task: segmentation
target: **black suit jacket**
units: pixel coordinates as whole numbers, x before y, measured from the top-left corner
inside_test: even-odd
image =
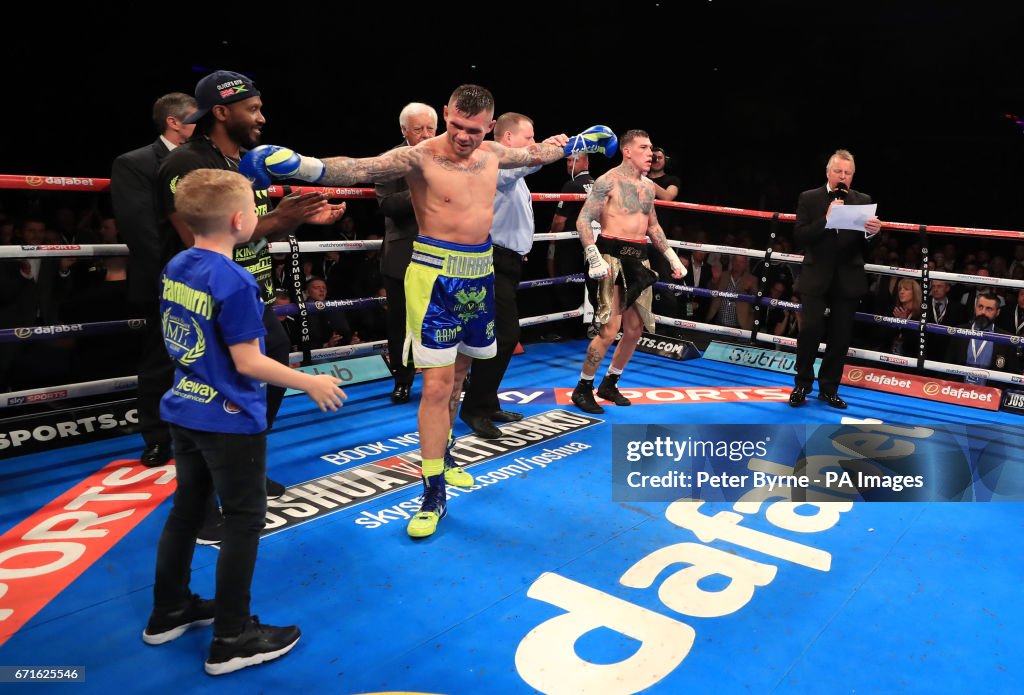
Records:
[[[995,370],[1013,373],[1020,373],[1020,366],[1017,359],[1016,348],[1012,344],[993,343],[993,352],[992,361],[988,368]],[[967,366],[967,353],[970,340],[968,338],[952,337],[947,352],[945,361],[962,366]],[[994,326],[989,331],[999,334],[1007,334],[1004,330]],[[958,327],[971,330],[973,323],[967,322]]]
[[[129,298],[133,301],[155,301],[158,297],[158,286],[162,265],[163,244],[160,238],[160,227],[159,223],[161,206],[157,183],[159,166],[170,151],[158,137],[153,143],[121,155],[113,161],[111,179],[111,197],[120,236],[128,246],[130,251],[128,272]]]
[[[394,279],[403,279],[411,258],[414,241],[419,231],[412,204],[411,194],[403,177],[393,181],[375,184],[375,189],[380,211],[385,217],[385,233],[380,256],[380,269],[381,273]],[[394,149],[407,146],[409,142],[405,141]]]
[[[21,275],[19,260],[10,260],[0,261],[0,328],[10,328],[43,325],[52,325],[61,323],[61,306],[72,290],[70,275],[61,276],[59,267],[60,259],[56,257],[40,258],[37,279],[28,279]]]
[[[947,302],[945,312],[940,321],[934,310],[934,300],[929,302],[928,317],[928,322],[946,326],[958,326],[969,321],[969,317],[964,307],[957,300],[950,300],[947,295]],[[929,359],[945,360],[949,350],[951,338],[947,335],[929,333],[927,337],[928,344],[926,355]]]
[[[804,260],[799,281],[799,294],[857,299],[867,293],[868,285],[864,270],[864,253],[867,242],[862,231],[825,229],[826,214],[832,199],[825,185],[801,193],[798,200],[794,238],[797,247],[803,249]],[[845,202],[852,205],[871,204],[871,198],[866,194],[850,189]]]
[[[711,302],[709,297],[693,295],[692,300],[688,298],[683,299],[687,301],[693,301],[698,305],[693,319],[702,321],[707,315]],[[696,286],[703,289],[710,289],[712,280],[712,270],[710,265],[705,260],[701,265],[701,271],[699,285]],[[691,265],[687,275],[677,284],[682,284],[694,287],[694,280],[696,276],[693,270],[693,262],[691,257]]]

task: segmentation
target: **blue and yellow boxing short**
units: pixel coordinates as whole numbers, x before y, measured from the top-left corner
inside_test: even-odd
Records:
[[[441,367],[454,364],[458,351],[480,360],[496,355],[494,311],[494,289],[493,260],[490,240],[478,245],[468,245],[439,240],[421,235],[414,241],[412,257],[405,276],[407,329],[402,361],[408,364],[411,356],[413,365],[420,368]]]

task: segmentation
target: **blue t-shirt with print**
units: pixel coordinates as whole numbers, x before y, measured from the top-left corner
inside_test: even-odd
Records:
[[[160,414],[164,421],[195,430],[241,434],[255,434],[267,430],[265,386],[260,382],[237,372],[229,351],[229,346],[259,338],[260,350],[264,352],[263,302],[259,287],[251,274],[223,255],[206,249],[191,248],[175,256],[165,268],[161,279],[160,312],[164,343],[176,367],[173,387],[161,398]]]

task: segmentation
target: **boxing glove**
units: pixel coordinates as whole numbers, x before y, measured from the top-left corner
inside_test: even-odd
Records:
[[[326,167],[320,159],[302,156],[287,148],[271,145],[261,145],[249,151],[242,157],[239,167],[239,172],[251,180],[255,189],[259,190],[269,187],[275,179],[296,179],[316,183],[323,177]]]
[[[565,155],[569,156],[581,152],[591,153],[599,152],[610,158],[616,154],[618,146],[618,139],[612,130],[606,126],[598,125],[589,128],[577,135],[570,138],[564,148]]]

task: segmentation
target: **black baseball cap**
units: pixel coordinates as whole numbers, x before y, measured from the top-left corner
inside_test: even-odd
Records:
[[[225,105],[261,95],[251,79],[240,73],[223,70],[219,70],[204,77],[196,84],[195,97],[197,101],[197,110],[183,121],[187,124],[195,123],[208,113],[217,105]]]

